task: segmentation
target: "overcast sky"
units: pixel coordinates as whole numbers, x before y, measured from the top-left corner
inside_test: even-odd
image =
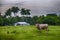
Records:
[[[4,11],[13,6],[18,6],[20,8],[24,7],[25,8],[31,9],[32,16],[33,15],[40,15],[38,16],[43,15],[49,13],[55,13],[59,14],[60,12],[60,0],[0,0],[0,8],[1,10],[0,11]]]

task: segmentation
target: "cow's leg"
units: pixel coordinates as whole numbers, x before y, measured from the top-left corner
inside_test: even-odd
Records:
[[[46,31],[49,31],[48,27],[47,26]]]
[[[40,26],[40,28],[40,33],[42,30]]]
[[[46,31],[48,31],[48,28],[46,28]]]
[[[48,34],[48,26],[46,29],[46,33]]]

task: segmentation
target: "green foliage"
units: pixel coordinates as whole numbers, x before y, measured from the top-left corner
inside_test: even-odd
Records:
[[[24,15],[26,14],[25,8],[22,8],[21,10],[21,14]]]
[[[30,9],[26,9],[26,15],[30,15]]]
[[[47,16],[43,17],[45,16],[40,16],[38,20],[36,21],[39,23],[44,23],[42,24],[46,23],[50,25],[60,25],[60,21],[59,16],[52,16],[48,15],[50,16]]]
[[[21,14],[24,16],[20,17],[16,16],[17,17],[11,17],[11,11],[12,12],[16,13],[20,10],[19,9],[18,7],[11,7],[13,8],[9,8],[6,12],[6,15],[5,16],[1,16],[1,12],[0,15],[0,26],[9,25],[14,25],[14,23],[19,22],[26,22],[31,24],[32,25],[33,25],[37,23],[44,23],[42,24],[46,23],[50,25],[60,25],[60,16],[58,16],[54,13],[55,14],[47,14],[47,16],[42,15],[42,16],[39,17],[37,16],[30,17],[30,11],[32,10],[23,8],[19,11],[21,11]],[[6,18],[6,16],[10,16],[9,18]],[[28,15],[29,15],[29,16],[28,17]]]
[[[11,12],[17,13],[19,9],[18,7],[11,7],[13,8],[9,8],[5,13],[5,17],[9,15],[10,16],[11,16]]]
[[[26,22],[32,24],[30,25],[34,25],[35,21],[34,22],[33,18],[29,17],[26,17]]]
[[[58,16],[42,16],[38,17],[38,16],[31,17],[27,17],[23,16],[24,17],[20,17],[16,16],[18,17],[10,17],[8,18],[0,17],[0,26],[9,25],[14,25],[14,23],[19,22],[26,22],[31,24],[32,25],[36,24],[37,23],[44,23],[42,24],[46,23],[50,25],[60,25],[60,17]]]
[[[10,19],[11,25],[14,25],[14,23],[18,22],[17,18],[15,17],[14,17]]]
[[[30,15],[30,9],[28,9],[22,8],[21,10],[21,14],[24,15]]]
[[[47,16],[58,16],[54,13],[55,14],[51,13],[53,14],[47,14]]]
[[[17,13],[19,9],[18,7],[12,7],[11,10],[12,12]]]
[[[0,26],[3,26],[4,21],[2,20],[4,20],[0,15]]]
[[[5,16],[9,15],[10,17],[11,13],[11,9],[8,9],[5,14]]]
[[[1,17],[1,13],[0,11],[0,15]]]

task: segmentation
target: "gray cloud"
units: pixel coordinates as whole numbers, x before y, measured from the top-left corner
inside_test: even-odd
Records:
[[[6,7],[1,9],[3,10],[7,8],[12,7],[14,5],[20,7],[18,8],[22,8],[22,7],[31,9],[32,16],[33,15],[43,15],[49,13],[57,13],[59,16],[60,10],[60,0],[17,0],[17,3],[16,0],[14,1],[11,0],[10,2],[6,0],[5,2],[3,1],[5,0],[1,1],[0,6],[3,7],[1,6]]]
[[[2,6],[2,0],[0,0],[0,6]]]

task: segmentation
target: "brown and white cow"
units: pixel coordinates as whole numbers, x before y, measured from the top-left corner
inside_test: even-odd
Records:
[[[42,29],[46,29],[47,32],[48,30],[48,24],[35,24],[37,29],[41,31]]]

